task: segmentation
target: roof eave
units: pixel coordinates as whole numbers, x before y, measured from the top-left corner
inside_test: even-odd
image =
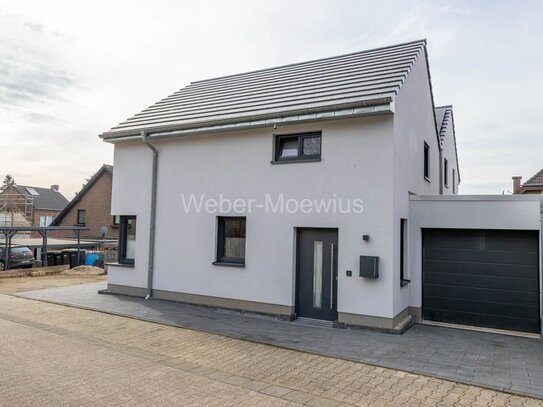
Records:
[[[144,131],[152,138],[181,136],[191,134],[228,131],[264,127],[280,124],[296,124],[309,122],[334,120],[394,113],[394,100],[391,96],[374,100],[369,103],[348,104],[331,106],[326,109],[302,109],[304,110],[265,115],[244,117],[234,121],[232,119],[203,122],[197,124],[160,126],[135,129],[128,131],[112,131],[103,133],[98,136],[105,141],[112,143],[126,141],[132,141],[140,138],[140,132]]]

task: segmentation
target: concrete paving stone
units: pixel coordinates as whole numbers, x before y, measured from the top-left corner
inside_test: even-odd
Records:
[[[283,396],[291,391],[291,389],[285,387],[274,385],[273,385],[260,390],[261,393],[276,397],[283,397]]]
[[[276,345],[290,349],[321,354],[331,357],[339,357],[361,362],[381,364],[385,367],[446,377],[456,377],[460,380],[471,379],[475,384],[487,385],[492,378],[492,371],[498,368],[500,375],[493,378],[495,382],[505,382],[505,378],[510,377],[510,383],[531,385],[530,379],[523,381],[523,374],[513,374],[517,371],[535,374],[543,371],[543,348],[540,340],[445,328],[416,325],[401,336],[361,330],[345,330],[307,326],[268,318],[221,311],[191,305],[110,295],[97,295],[97,289],[103,287],[102,283],[22,293],[23,297],[65,303],[81,307],[88,307],[112,313],[122,312],[129,315],[196,330],[203,338],[204,332]],[[160,329],[148,335],[143,329],[140,336],[130,339],[129,346],[152,346],[153,350],[161,354],[158,358],[175,356],[171,348],[177,346],[180,352],[184,352],[177,342],[168,342],[158,337],[163,334]],[[289,364],[285,360],[266,375],[262,373],[253,378],[257,380],[268,378],[279,380],[281,376],[280,370]],[[113,338],[118,334],[106,324],[102,327],[107,330],[107,338]],[[257,366],[250,366],[242,362],[238,366],[256,373]],[[208,356],[203,354],[197,361],[202,364]],[[213,356],[220,359],[220,348]],[[543,396],[543,391],[537,390],[536,396]],[[166,358],[161,363],[168,364],[172,362]]]
[[[290,391],[282,396],[284,399],[298,403],[303,404],[314,398],[314,396],[308,394],[300,391]]]

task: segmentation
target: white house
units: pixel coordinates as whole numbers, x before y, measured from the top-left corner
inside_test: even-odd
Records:
[[[453,203],[460,179],[451,106],[434,107],[425,40],[340,56],[196,82],[165,98],[100,136],[115,145],[112,212],[121,217],[120,262],[108,266],[108,292],[199,304],[274,315],[287,319],[306,318],[334,321],[337,326],[364,326],[402,332],[414,320],[424,319],[533,332],[540,322],[539,298],[536,315],[528,328],[512,323],[496,323],[493,318],[479,323],[468,315],[454,319],[441,302],[424,312],[423,293],[431,304],[434,285],[424,283],[423,233],[432,244],[440,239],[422,230],[428,228],[447,230],[454,226],[439,224],[449,219],[447,211],[434,218],[423,214],[443,211],[443,203]],[[540,231],[540,201],[517,199],[531,211],[528,220],[509,215],[507,228]],[[527,274],[539,280],[539,255]],[[471,211],[471,200],[460,211]],[[494,228],[486,221],[480,230]],[[460,227],[475,228],[478,221]]]

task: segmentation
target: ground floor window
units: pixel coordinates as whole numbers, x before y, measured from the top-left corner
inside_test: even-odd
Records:
[[[229,263],[239,265],[243,265],[245,262],[246,221],[246,217],[218,217],[217,240],[217,252],[216,261],[219,263]]]
[[[135,258],[136,227],[136,216],[120,216],[120,224],[119,247],[119,263],[126,264],[134,264]]]

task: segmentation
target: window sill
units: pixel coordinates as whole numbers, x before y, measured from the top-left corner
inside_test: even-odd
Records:
[[[236,267],[240,268],[244,268],[245,267],[245,263],[224,262],[219,261],[216,261],[212,263],[212,265],[219,266]]]
[[[402,279],[400,282],[401,287],[407,286],[411,281],[406,279]]]
[[[134,268],[135,266],[134,264],[122,263],[114,262],[116,263],[105,263],[105,265],[110,266],[121,267],[130,268]]]
[[[428,182],[430,183],[431,181],[429,177],[425,176],[424,175],[424,179]]]
[[[280,160],[272,160],[270,163],[274,165],[277,164],[281,164],[298,163],[317,162],[321,162],[321,158],[309,158],[303,159],[305,158],[300,158],[300,159]]]

